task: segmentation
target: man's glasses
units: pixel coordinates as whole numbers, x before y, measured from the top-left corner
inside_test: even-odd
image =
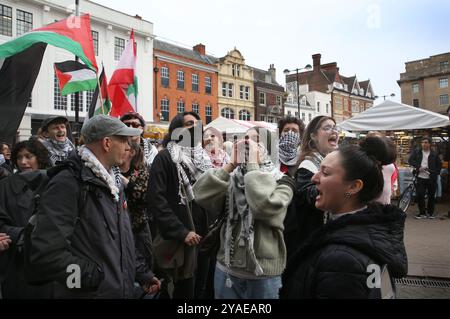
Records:
[[[322,131],[323,130],[328,133],[334,132],[339,133],[341,132],[341,129],[339,127],[335,126],[328,125],[324,127],[322,127]]]
[[[125,125],[129,127],[138,128],[142,127],[141,126],[140,123],[132,122],[124,122]]]

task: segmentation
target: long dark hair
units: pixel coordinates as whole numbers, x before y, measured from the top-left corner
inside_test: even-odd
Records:
[[[169,142],[172,141],[172,135],[175,130],[184,126],[184,116],[188,115],[192,115],[194,117],[198,120],[201,120],[199,115],[197,113],[193,112],[184,112],[176,115],[172,120],[169,126],[169,130],[165,137],[164,136],[163,145],[165,148]],[[178,140],[175,142],[179,142]]]
[[[17,163],[18,153],[24,149],[36,156],[38,163],[40,169],[47,169],[51,167],[51,164],[48,151],[44,145],[36,138],[33,137],[28,140],[20,142],[14,146],[11,155],[11,160],[15,168],[19,169]]]
[[[300,164],[307,156],[311,156],[313,153],[318,151],[316,143],[312,139],[311,135],[317,135],[317,132],[321,126],[324,121],[329,120],[336,122],[332,117],[326,116],[317,116],[307,126],[302,139],[301,146],[301,155],[299,161]]]

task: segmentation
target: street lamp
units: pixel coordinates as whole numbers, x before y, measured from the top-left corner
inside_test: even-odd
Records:
[[[396,94],[392,93],[389,95],[375,96],[374,95],[374,99],[378,99],[379,97],[383,97],[384,100],[386,100],[386,97],[390,96],[391,97],[395,97],[395,95]]]
[[[298,79],[299,71],[303,70],[310,71],[312,68],[313,67],[309,64],[308,64],[303,68],[297,68],[293,70],[286,69],[285,68],[284,73],[286,76],[295,71],[296,73],[296,85],[297,97],[298,115],[299,120],[300,118],[300,104],[299,85],[299,81]]]

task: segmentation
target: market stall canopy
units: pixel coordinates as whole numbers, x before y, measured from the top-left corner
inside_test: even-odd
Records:
[[[337,125],[342,129],[349,131],[372,131],[376,130],[380,131],[426,129],[449,126],[450,124],[448,117],[434,112],[404,104],[387,100],[382,103],[372,107],[356,116]]]
[[[244,134],[249,129],[255,126],[260,126],[268,129],[273,132],[277,130],[277,124],[269,123],[261,121],[246,121],[230,119],[227,119],[223,117],[219,117],[213,121],[206,126],[206,128],[212,127],[224,133],[231,134]]]

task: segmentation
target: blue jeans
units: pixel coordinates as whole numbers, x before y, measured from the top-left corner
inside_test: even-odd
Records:
[[[216,267],[215,271],[214,280],[215,299],[279,299],[279,291],[282,285],[281,280],[281,276],[270,277],[266,277],[259,279],[243,279],[230,275],[228,275]],[[229,277],[232,283],[231,287],[226,287],[226,281]]]

